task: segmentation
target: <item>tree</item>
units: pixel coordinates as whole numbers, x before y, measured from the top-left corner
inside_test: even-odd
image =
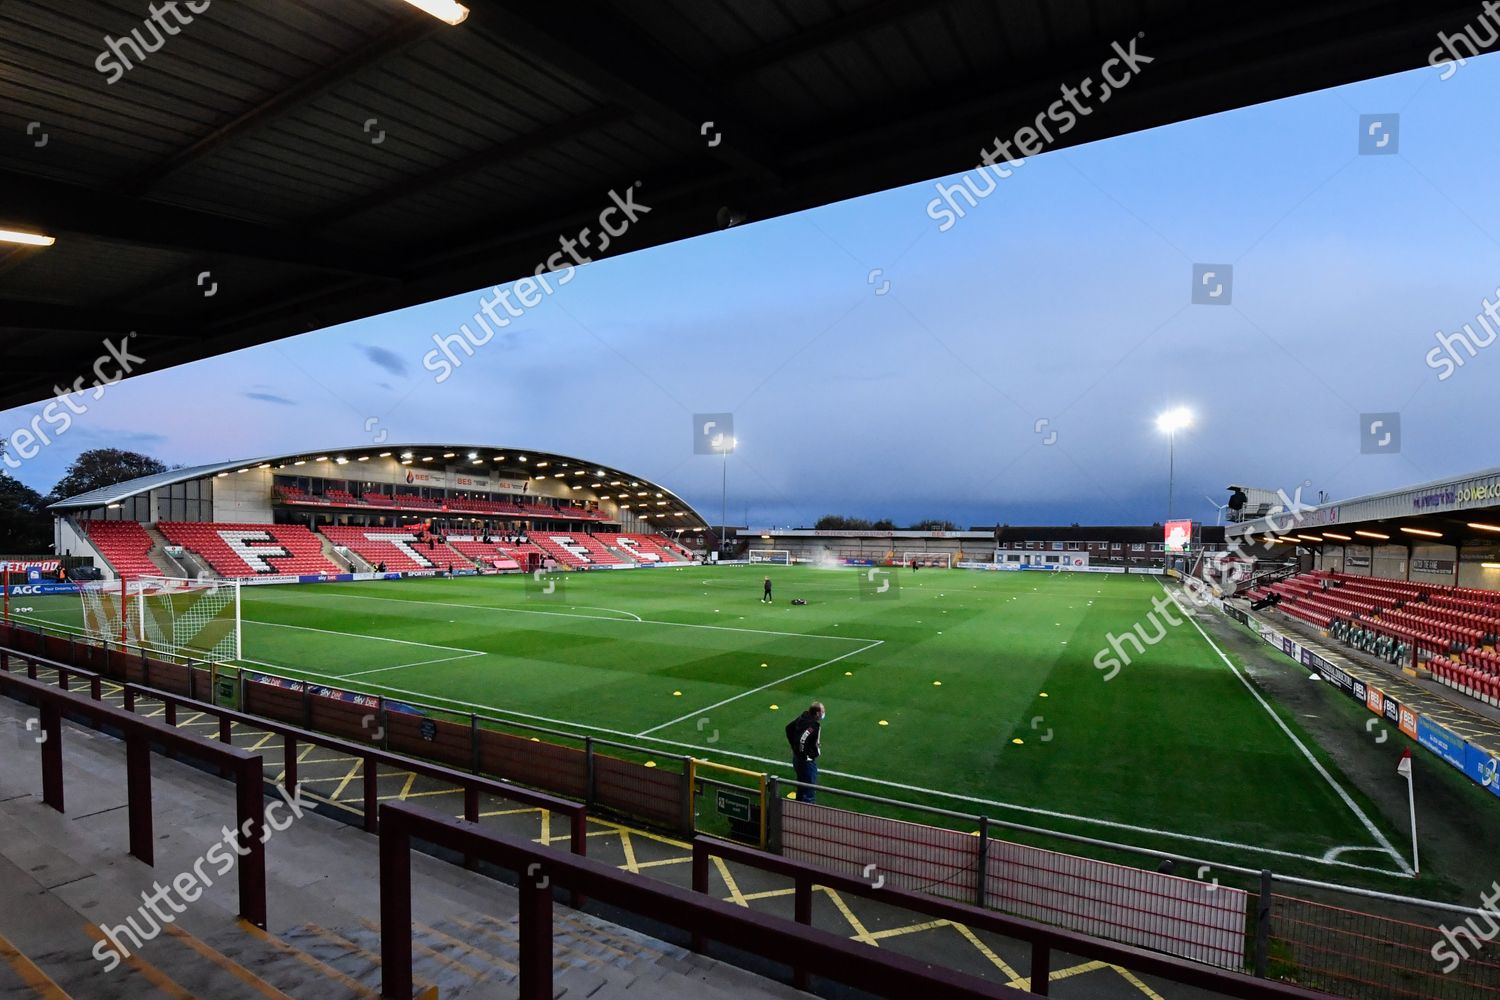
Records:
[[[818,530],[867,530],[872,526],[868,520],[838,515],[826,515],[818,519],[814,526]]]
[[[169,469],[163,462],[143,454],[111,448],[100,448],[82,452],[72,463],[52,491],[52,500],[60,500],[136,478],[165,472]]]
[[[45,508],[46,501],[40,494],[0,469],[0,554],[19,555],[34,555],[47,553],[51,547],[51,518]],[[0,453],[4,452],[4,442],[0,440]]]

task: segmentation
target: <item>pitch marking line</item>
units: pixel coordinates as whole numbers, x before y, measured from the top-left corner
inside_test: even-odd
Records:
[[[483,655],[484,651],[479,651],[458,647],[385,637],[371,634],[355,633],[248,619],[244,619],[244,623],[272,627],[303,630],[350,638],[372,640],[473,654]]]
[[[299,603],[315,596],[336,600],[353,599],[403,604],[420,607],[448,607],[490,612],[537,615],[611,622],[713,630],[796,638],[836,640],[846,642],[871,642],[878,641],[867,637],[805,633],[665,621],[638,618],[634,620],[592,615],[580,615],[561,612],[442,602],[410,600],[341,593],[335,594],[299,595]]]
[[[1377,843],[1400,867],[1405,875],[1410,876],[1414,874],[1411,867],[1341,785],[1337,783],[1324,767],[1233,663],[1223,651],[1196,621],[1196,617],[1185,615],[1202,637],[1296,747],[1311,765],[1324,779]],[[1164,592],[1178,607],[1183,608],[1171,590],[1158,580]]]
[[[1180,840],[1364,871],[1391,877],[1412,877],[1411,874],[1316,856],[1153,828],[943,791],[845,772],[824,769],[821,773],[876,785],[932,795],[958,801],[1123,830],[1147,835]],[[376,683],[373,687],[426,702],[441,702],[474,710],[610,736],[637,738],[633,733],[494,707]],[[785,761],[651,736],[638,738],[667,746],[785,768]],[[314,680],[337,681],[337,677],[298,670]],[[582,740],[583,736],[575,732],[570,734]]]
[[[635,734],[638,737],[645,736],[698,716],[748,696],[765,690],[848,658],[883,644],[883,640],[873,640],[866,645],[831,659],[720,701],[699,710],[685,714],[679,717]]]

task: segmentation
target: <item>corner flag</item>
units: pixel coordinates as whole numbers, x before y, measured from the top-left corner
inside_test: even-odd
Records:
[[[1405,777],[1410,778],[1412,770],[1412,756],[1409,748],[1403,750],[1401,758],[1398,764],[1397,773]]]

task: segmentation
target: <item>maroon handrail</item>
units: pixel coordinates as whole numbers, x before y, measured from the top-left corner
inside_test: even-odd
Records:
[[[810,926],[812,887],[820,886],[868,898],[909,911],[1000,934],[1032,945],[1029,992],[1048,996],[1051,956],[1054,951],[1099,961],[1235,998],[1281,997],[1302,1000],[1327,1000],[1328,994],[1221,969],[1129,945],[1125,945],[963,903],[885,885],[877,888],[869,881],[735,843],[699,836],[693,840],[692,882],[695,892],[708,893],[709,861],[714,856],[794,880],[794,919]],[[711,935],[705,929],[694,929],[693,950],[702,951]],[[793,966],[798,987],[806,984],[806,970]]]
[[[1015,994],[1009,988],[886,950],[872,948],[830,932],[803,927],[779,917],[716,900],[677,886],[624,872],[600,861],[547,850],[529,841],[492,832],[465,821],[400,802],[382,804],[380,858],[382,997],[408,999],[413,995],[411,849],[413,839],[474,856],[517,874],[520,893],[520,997],[524,1000],[549,1000],[553,995],[553,888],[570,889],[615,907],[679,929],[693,929],[775,962],[794,964],[819,975],[877,995],[899,997],[930,996],[953,1000],[1002,1000]]]
[[[59,812],[64,812],[63,715],[82,717],[97,727],[109,726],[122,732],[126,745],[129,853],[149,865],[154,865],[150,749],[155,743],[170,751],[202,758],[233,777],[236,788],[236,827],[248,852],[237,859],[240,916],[263,930],[267,924],[265,854],[262,832],[263,758],[239,748],[208,742],[166,725],[10,671],[8,658],[0,661],[0,694],[36,705],[40,715],[40,744],[44,803]],[[68,668],[73,674],[95,676],[74,668]]]

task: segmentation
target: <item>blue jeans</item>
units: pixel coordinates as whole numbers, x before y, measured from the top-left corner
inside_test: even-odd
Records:
[[[805,785],[815,786],[818,779],[818,766],[815,759],[803,758],[795,758],[794,765],[797,780]],[[797,800],[810,803],[815,801],[815,789],[810,787],[798,787],[795,792]]]

